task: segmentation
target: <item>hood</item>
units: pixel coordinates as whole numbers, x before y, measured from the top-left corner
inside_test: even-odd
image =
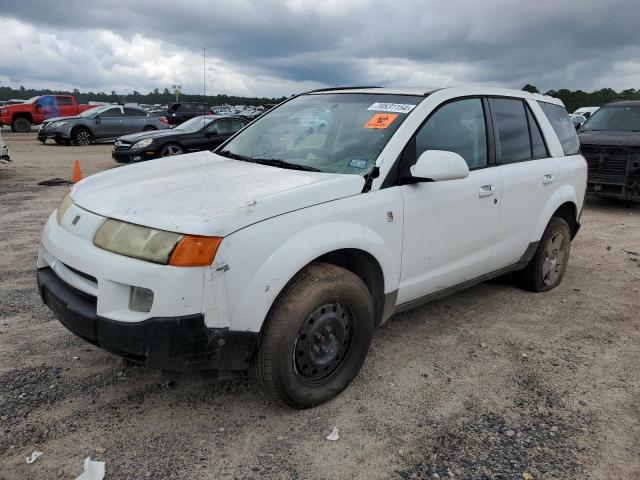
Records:
[[[52,123],[52,122],[64,120],[74,120],[80,118],[82,118],[78,116],[68,116],[64,117],[54,117],[48,118],[41,123],[45,124]]]
[[[285,213],[360,193],[364,185],[364,178],[358,175],[311,172],[286,169],[251,163],[222,157],[207,151],[203,151],[116,168],[91,176],[75,185],[70,196],[79,207],[100,215],[132,223],[174,232],[199,235],[224,236],[251,224]]]
[[[580,143],[584,145],[595,145],[618,146],[640,146],[640,132],[622,131],[587,131],[579,133]]]
[[[127,135],[119,137],[118,140],[134,143],[141,140],[149,138],[157,138],[167,136],[173,136],[178,135],[185,132],[177,131],[174,129],[167,129],[163,130],[153,130],[132,134]]]

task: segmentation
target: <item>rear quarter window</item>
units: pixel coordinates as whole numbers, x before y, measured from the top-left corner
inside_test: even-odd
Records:
[[[547,117],[560,142],[565,155],[574,155],[579,153],[579,140],[575,129],[565,108],[559,105],[538,101],[538,103]]]

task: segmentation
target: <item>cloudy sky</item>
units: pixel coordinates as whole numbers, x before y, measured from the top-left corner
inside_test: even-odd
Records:
[[[134,89],[144,92],[181,83],[186,93],[202,92],[202,47],[207,49],[207,92],[257,96],[281,96],[316,87],[342,85],[372,85],[437,86],[475,84],[520,87],[529,82],[543,90],[564,88],[590,90],[608,87],[617,89],[640,88],[640,2],[636,0],[482,0],[214,0],[140,0],[32,2],[28,0],[0,0],[0,85],[46,87],[127,93]]]

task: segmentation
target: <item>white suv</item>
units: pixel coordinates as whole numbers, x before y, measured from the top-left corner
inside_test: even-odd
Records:
[[[267,393],[288,405],[304,409],[335,397],[358,373],[366,357],[375,328],[395,313],[513,270],[520,286],[535,292],[558,286],[567,265],[571,240],[577,234],[588,172],[569,118],[560,100],[521,91],[472,87],[439,89],[369,88],[314,91],[293,97],[243,129],[214,152],[201,152],[103,172],[76,184],[45,224],[38,260],[38,284],[43,300],[66,327],[88,341],[128,359],[171,371],[227,372],[250,369]],[[320,116],[326,120],[325,128],[311,130],[300,120]]]

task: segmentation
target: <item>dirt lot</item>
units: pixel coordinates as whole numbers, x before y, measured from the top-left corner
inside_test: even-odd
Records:
[[[72,160],[80,159],[84,175],[114,167],[109,146],[71,147],[38,144],[34,134],[15,135],[3,130],[15,163],[0,167],[0,479],[76,478],[86,456],[106,461],[107,479],[279,478],[284,479],[385,478],[519,478],[572,479],[640,479],[640,210],[592,199],[587,202],[582,229],[574,243],[568,271],[560,287],[545,294],[530,294],[500,283],[485,284],[392,319],[378,331],[363,370],[352,386],[334,401],[309,411],[292,411],[270,404],[247,378],[203,386],[175,386],[163,383],[157,371],[141,367],[125,368],[119,359],[80,340],[62,327],[41,303],[35,285],[34,270],[41,227],[68,187],[41,187],[37,182],[55,177],[70,177]],[[341,437],[336,443],[324,439],[336,425]],[[35,449],[44,454],[31,465],[24,461]]]

